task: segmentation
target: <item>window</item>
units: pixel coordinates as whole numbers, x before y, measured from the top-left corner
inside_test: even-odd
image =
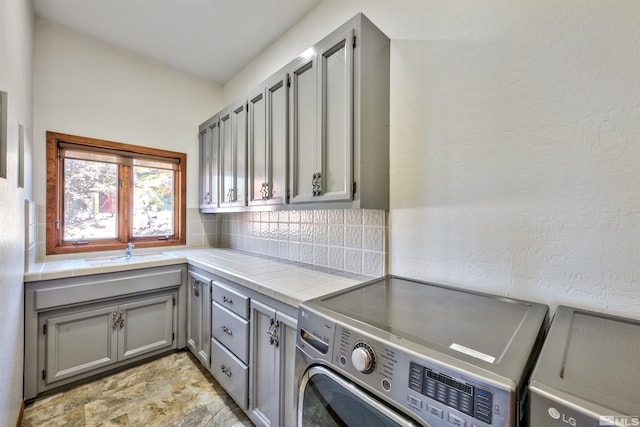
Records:
[[[47,254],[63,254],[92,251],[124,249],[130,241],[140,248],[173,245],[184,245],[186,241],[186,154],[51,132],[47,132]]]

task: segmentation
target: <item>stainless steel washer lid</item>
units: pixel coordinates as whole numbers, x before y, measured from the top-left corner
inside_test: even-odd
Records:
[[[579,407],[589,412],[601,415],[619,414],[640,416],[640,321],[610,316],[559,305],[530,382],[532,391],[539,391],[554,396],[570,405]]]
[[[413,351],[430,356],[434,351],[448,356],[449,362],[464,361],[465,366],[479,366],[485,372],[492,372],[516,383],[521,379],[546,322],[548,309],[546,305],[511,299],[390,276],[303,303],[315,308],[351,327],[368,332],[383,339],[393,341]]]

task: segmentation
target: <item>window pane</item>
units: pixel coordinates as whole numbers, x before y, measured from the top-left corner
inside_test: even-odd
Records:
[[[133,230],[134,237],[166,236],[174,236],[174,171],[165,169],[135,166],[134,171]]]
[[[118,173],[118,166],[114,164],[82,160],[64,159],[64,220],[63,241],[79,241],[99,239],[112,239],[117,238],[118,212],[118,195],[117,191]]]

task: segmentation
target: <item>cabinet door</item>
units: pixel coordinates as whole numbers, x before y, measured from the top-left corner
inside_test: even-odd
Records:
[[[278,425],[287,426],[294,426],[296,423],[296,398],[297,388],[295,374],[296,333],[298,320],[279,311],[276,316],[278,323],[278,338],[279,344],[277,348],[277,357],[276,378],[280,380],[279,398],[280,402],[279,407],[279,421]]]
[[[249,100],[248,109],[249,173],[249,205],[264,205],[283,204],[287,203],[288,156],[288,74],[285,73],[269,80],[264,87]]]
[[[249,99],[248,106],[248,145],[249,155],[248,178],[248,205],[261,205],[266,204],[268,197],[268,164],[267,131],[266,127],[267,119],[266,99],[264,88]]]
[[[275,324],[276,318],[276,310],[253,299],[251,299],[251,352],[250,411],[253,420],[256,424],[266,426],[278,426],[278,406],[279,402],[278,383],[278,377],[275,372],[276,366],[276,345],[277,341]]]
[[[245,206],[246,204],[247,147],[247,121],[246,102],[234,106],[221,115],[220,122],[221,166],[221,175],[223,180],[222,193],[220,196],[220,207]]]
[[[233,165],[233,142],[232,137],[231,114],[231,110],[227,110],[220,113],[219,124],[220,161],[219,167],[220,171],[219,178],[221,182],[220,184],[219,205],[222,207],[231,205],[233,198],[233,191],[235,183]]]
[[[352,170],[353,144],[353,49],[352,41],[353,31],[348,31],[337,35],[325,41],[319,46],[318,59],[319,85],[320,93],[319,97],[321,161],[322,166],[317,172],[321,173],[321,179],[320,192],[317,196],[318,201],[348,201],[352,199],[353,174]]]
[[[232,198],[233,199],[232,206],[246,206],[246,200],[247,152],[247,107],[244,101],[240,105],[236,105],[232,111],[232,141],[234,153],[234,184]]]
[[[287,191],[288,187],[288,113],[288,87],[289,77],[287,73],[267,83],[266,93],[267,113],[267,138],[268,148],[267,155],[268,173],[267,177],[268,203],[273,204],[283,204],[288,203]]]
[[[218,158],[219,136],[218,120],[216,118],[207,122],[201,128],[199,137],[200,141],[200,162],[201,192],[200,209],[208,209],[217,207],[218,201]]]
[[[291,202],[296,203],[313,201],[314,196],[319,190],[318,165],[317,161],[320,157],[319,145],[317,139],[317,103],[318,95],[316,73],[316,63],[315,56],[303,58],[295,62],[289,71],[291,86],[289,95],[290,137],[291,151],[290,155],[291,175]]]
[[[119,315],[118,306],[108,306],[70,314],[42,318],[40,327],[43,332],[46,326],[45,383],[50,384],[71,377],[113,364],[117,361],[117,337],[119,326],[117,320]]]
[[[187,310],[188,314],[187,325],[187,345],[190,350],[200,361],[205,367],[209,367],[210,361],[211,318],[210,304],[211,304],[210,280],[203,276],[189,271],[189,294],[187,302]]]
[[[158,350],[174,347],[174,308],[173,304],[174,296],[170,294],[145,299],[125,304],[119,305],[119,313],[122,319],[119,325],[118,344],[118,360],[121,361]]]

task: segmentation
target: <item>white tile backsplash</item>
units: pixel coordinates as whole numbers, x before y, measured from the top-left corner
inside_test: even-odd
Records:
[[[344,247],[344,225],[328,225],[328,244],[331,246],[335,246]]]
[[[317,223],[313,225],[314,231],[314,236],[313,240],[314,244],[327,245],[328,241],[328,225],[325,223]]]
[[[344,210],[336,209],[334,210],[329,210],[328,213],[328,220],[329,224],[340,224],[340,225],[344,224]]]
[[[313,264],[321,266],[328,266],[328,247],[326,246],[314,246],[313,249],[314,254],[313,259]]]
[[[385,211],[352,209],[346,210],[334,209],[330,210],[299,210],[243,213],[215,214],[221,218],[219,230],[224,230],[217,239],[219,245],[277,257],[355,273],[379,276],[386,273],[387,257],[387,216]]]
[[[383,227],[370,227],[364,226],[363,231],[362,248],[366,250],[373,251],[384,252],[384,237],[385,235]]]
[[[345,226],[345,247],[349,248],[353,248],[362,249],[362,237],[363,227],[359,226]]]
[[[344,211],[344,223],[350,225],[362,225],[362,210],[358,209],[350,209]]]
[[[356,273],[362,273],[362,251],[353,249],[345,249],[345,268],[344,266],[345,271]]]
[[[345,249],[342,247],[328,247],[329,255],[328,266],[340,270],[344,270],[345,263],[344,262],[344,257]]]
[[[385,227],[385,215],[386,215],[385,211],[379,210],[362,210],[362,220],[363,225],[368,226],[374,226]]]
[[[383,254],[379,252],[375,252],[363,251],[362,262],[362,273],[366,275],[375,276],[379,276],[383,274],[384,268],[384,259]]]
[[[313,211],[311,210],[302,210],[300,214],[300,222],[303,223],[313,223]]]

